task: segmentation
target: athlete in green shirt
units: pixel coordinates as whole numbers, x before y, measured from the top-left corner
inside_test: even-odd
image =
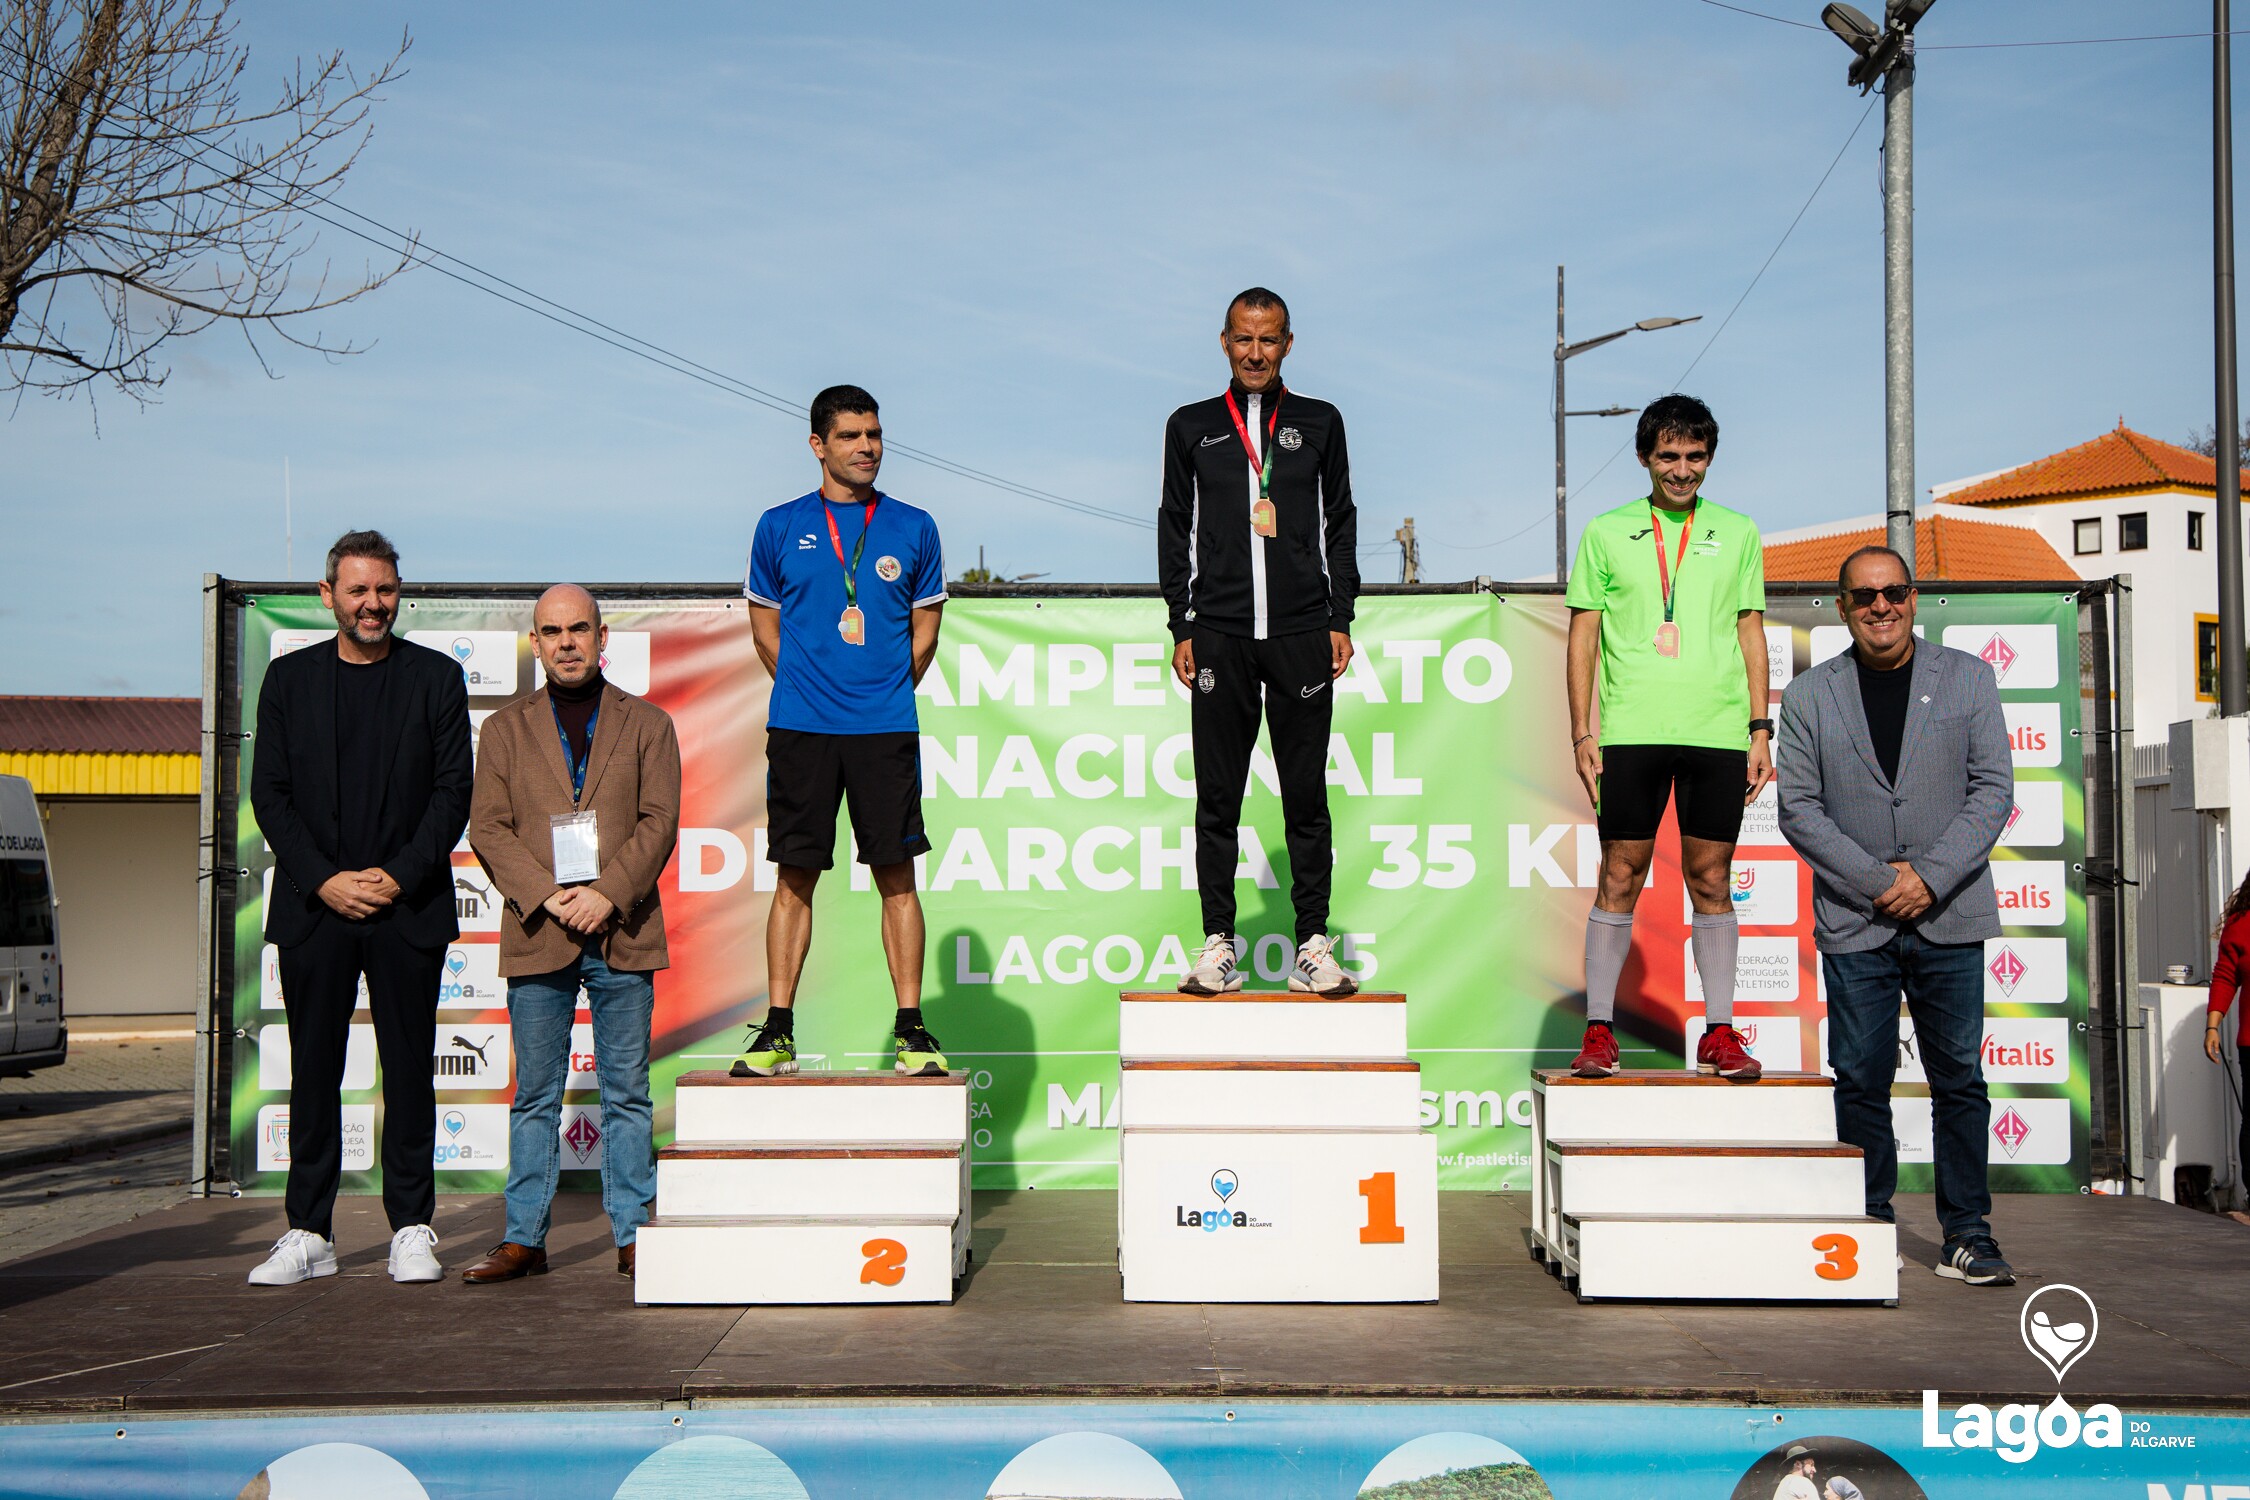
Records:
[[[1750,519],[1699,497],[1719,437],[1717,423],[1704,403],[1675,393],[1650,404],[1640,415],[1635,447],[1651,478],[1648,496],[1594,518],[1583,533],[1569,585],[1568,692],[1576,769],[1595,807],[1602,852],[1598,892],[1585,937],[1588,1030],[1572,1071],[1595,1078],[1617,1072],[1619,1052],[1612,1030],[1617,984],[1630,951],[1634,906],[1647,877],[1666,803],[1676,802],[1682,868],[1693,910],[1689,939],[1704,991],[1706,1030],[1696,1049],[1699,1069],[1738,1081],[1753,1081],[1761,1072],[1731,1021],[1739,933],[1730,898],[1732,858],[1745,807],[1772,778],[1761,542]]]

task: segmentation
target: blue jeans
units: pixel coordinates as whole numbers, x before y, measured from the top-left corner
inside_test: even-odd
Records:
[[[596,942],[587,945],[575,963],[547,974],[511,978],[507,983],[517,1076],[509,1126],[510,1157],[506,1189],[506,1240],[526,1246],[543,1247],[560,1168],[559,1130],[577,996],[583,985],[590,1010],[601,1108],[603,1204],[617,1245],[633,1244],[656,1192],[649,1069],[653,997],[652,974],[610,969]]]
[[[1864,1152],[1866,1214],[1892,1222],[1898,1159],[1889,1097],[1900,1051],[1897,1021],[1902,990],[1932,1096],[1936,1210],[1948,1244],[1989,1233],[1990,1192],[1987,1183],[1989,1103],[1981,1062],[1983,1038],[1983,944],[1932,944],[1910,929],[1900,931],[1880,949],[1822,955],[1827,987],[1829,1062],[1835,1073],[1834,1104],[1839,1140]]]

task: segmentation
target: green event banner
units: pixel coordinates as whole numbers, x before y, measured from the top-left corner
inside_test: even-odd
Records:
[[[970,1076],[977,1186],[1114,1187],[1118,1144],[1117,992],[1176,985],[1200,939],[1188,690],[1172,679],[1162,605],[1152,598],[975,597],[949,603],[936,659],[919,690],[925,818],[934,847],[918,864],[927,922],[925,1011],[957,1067]],[[1566,1064],[1583,1028],[1582,934],[1599,856],[1591,809],[1572,769],[1563,676],[1566,609],[1552,596],[1457,592],[1362,599],[1351,666],[1338,683],[1327,775],[1334,830],[1332,934],[1342,963],[1366,985],[1406,991],[1425,1126],[1438,1133],[1442,1187],[1491,1190],[1529,1186],[1530,1070]],[[2008,709],[2020,794],[1995,864],[2008,934],[1987,947],[1987,1070],[1993,1090],[1993,1185],[2004,1190],[2082,1191],[2088,1183],[2087,995],[2076,599],[2056,592],[1923,599],[1924,634],[1990,662]],[[762,936],[775,868],[764,860],[764,712],[768,689],[739,601],[608,602],[613,679],[674,714],[686,769],[680,850],[660,881],[676,966],[658,977],[655,1091],[663,1139],[679,1072],[724,1064],[765,1002]],[[454,857],[465,934],[448,955],[438,1043],[440,1189],[497,1190],[506,1161],[507,1020],[488,885],[466,845]],[[1820,1068],[1826,1012],[1811,926],[1811,875],[1780,838],[1770,790],[1748,813],[1733,886],[1743,930],[1737,1018],[1769,1070]],[[891,994],[872,887],[840,830],[837,866],[821,884],[797,1027],[808,1066],[887,1067]],[[259,930],[266,851],[248,810],[245,758],[239,852],[250,870],[236,917],[235,1177],[250,1189],[278,1190],[286,1167],[286,1069],[273,1066],[281,1001]],[[1674,830],[1666,823],[1619,1001],[1627,1065],[1681,1067],[1701,1026]],[[1248,780],[1233,896],[1253,986],[1281,986],[1293,954],[1288,863],[1272,760],[1262,744]],[[414,600],[401,627],[462,661],[474,720],[537,687],[521,600]],[[1767,620],[1773,688],[1849,644],[1830,600],[1776,599]],[[318,600],[271,595],[246,610],[243,721],[271,656],[325,637]],[[1929,1100],[1904,1026],[1895,1110],[1906,1190],[1929,1185]],[[563,1129],[566,1180],[587,1186],[601,1148],[591,1059],[575,1057]],[[365,1066],[347,1069],[347,1189],[376,1186],[371,1137],[381,1116],[370,1045]]]

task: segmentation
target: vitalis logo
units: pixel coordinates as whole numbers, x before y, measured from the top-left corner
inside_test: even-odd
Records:
[[[2022,1465],[2043,1447],[2123,1448],[2125,1423],[2118,1406],[2098,1402],[2080,1411],[2059,1393],[2063,1375],[2091,1349],[2098,1332],[2098,1314],[2090,1297],[2075,1286],[2058,1283],[2042,1287],[2026,1298],[2019,1312],[2019,1332],[2029,1353],[2055,1376],[2059,1392],[2044,1408],[2025,1403],[2006,1403],[1996,1409],[1974,1401],[1952,1409],[1949,1426],[1942,1426],[1938,1391],[1925,1388],[1922,1401],[1922,1444],[1924,1448],[1994,1448],[2003,1461]]]
[[[1175,1206],[1175,1226],[1213,1232],[1225,1228],[1242,1229],[1273,1228],[1273,1221],[1254,1217],[1244,1210],[1231,1207],[1231,1201],[1241,1190],[1240,1176],[1233,1169],[1219,1168],[1210,1177],[1210,1190],[1221,1206],[1191,1211],[1181,1204]]]

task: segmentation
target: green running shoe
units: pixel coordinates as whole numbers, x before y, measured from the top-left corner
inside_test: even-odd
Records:
[[[743,1051],[730,1067],[730,1076],[740,1078],[795,1074],[798,1070],[797,1055],[792,1032],[777,1029],[769,1012],[769,1017],[754,1030]]]
[[[902,1075],[935,1077],[948,1075],[948,1065],[935,1037],[923,1026],[915,1025],[900,1033],[894,1032],[895,1071]]]

